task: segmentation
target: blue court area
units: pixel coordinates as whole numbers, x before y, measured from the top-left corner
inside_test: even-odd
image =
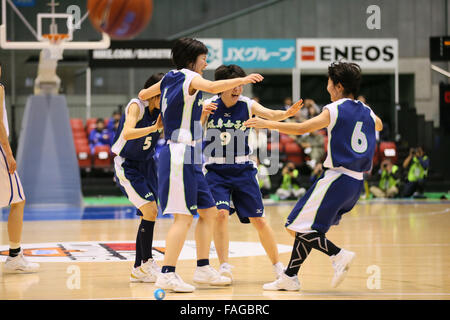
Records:
[[[136,208],[129,206],[110,206],[112,207],[104,206],[88,206],[86,207],[43,207],[39,208],[27,207],[24,211],[24,221],[34,221],[57,220],[109,220],[132,219],[139,219],[136,215]],[[4,207],[1,211],[1,221],[8,221],[9,209]],[[163,215],[158,211],[158,218],[170,218],[171,215]]]

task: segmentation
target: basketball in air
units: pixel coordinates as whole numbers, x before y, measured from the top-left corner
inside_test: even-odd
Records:
[[[93,25],[98,31],[107,33],[112,39],[119,40],[124,40],[131,39],[138,35],[148,24],[152,18],[153,8],[153,0],[88,0],[87,4],[87,8],[89,12],[89,17]]]

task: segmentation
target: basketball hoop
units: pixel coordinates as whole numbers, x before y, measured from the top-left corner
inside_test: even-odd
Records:
[[[42,37],[48,40],[50,43],[55,44],[59,44],[60,42],[69,38],[69,34],[42,34]]]
[[[43,33],[42,38],[49,42],[50,46],[48,47],[48,51],[50,55],[48,58],[52,60],[62,60],[63,58],[63,54],[64,48],[60,44],[65,41],[69,39],[69,34],[44,34]]]

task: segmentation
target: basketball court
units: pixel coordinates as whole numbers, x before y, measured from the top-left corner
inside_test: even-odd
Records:
[[[383,160],[403,161],[402,148],[421,145],[429,146],[433,166],[429,187],[442,194],[442,199],[361,199],[326,236],[338,246],[356,252],[356,257],[343,283],[336,290],[331,287],[333,272],[330,258],[314,249],[299,271],[300,292],[264,291],[262,285],[275,280],[271,264],[252,225],[241,223],[235,215],[230,216],[230,239],[229,262],[233,267],[233,285],[225,287],[200,286],[192,293],[166,293],[166,300],[450,300],[450,204],[447,154],[449,143],[444,112],[436,111],[434,104],[450,104],[435,83],[423,95],[422,75],[414,74],[429,67],[421,65],[414,69],[408,59],[415,55],[404,50],[405,39],[392,33],[334,37],[331,24],[328,32],[291,33],[286,38],[283,31],[265,36],[264,31],[239,39],[239,28],[225,24],[233,20],[250,27],[249,21],[259,21],[261,28],[278,24],[269,13],[272,9],[290,21],[298,18],[283,1],[249,1],[245,8],[236,0],[233,11],[217,1],[217,15],[211,22],[198,20],[182,26],[169,3],[146,0],[127,2],[136,17],[122,17],[117,2],[89,0],[87,4],[66,6],[51,0],[45,6],[39,1],[21,1],[2,0],[2,22],[0,29],[1,58],[7,86],[6,105],[11,126],[11,139],[26,199],[21,247],[27,260],[40,263],[40,271],[32,274],[5,274],[2,269],[9,253],[8,208],[0,209],[0,300],[155,300],[155,284],[130,282],[130,274],[135,258],[136,233],[139,223],[135,208],[120,192],[113,180],[113,156],[109,147],[95,149],[91,155],[87,138],[97,119],[110,117],[113,109],[137,96],[142,81],[154,72],[166,72],[171,69],[170,49],[174,40],[183,36],[199,37],[209,49],[208,67],[205,78],[213,79],[215,68],[224,63],[241,63],[245,71],[267,73],[268,87],[252,86],[244,95],[264,98],[275,108],[285,92],[295,101],[309,91],[321,98],[325,95],[324,76],[330,61],[314,62],[315,57],[360,51],[362,68],[365,72],[367,92],[376,99],[386,91],[389,97],[379,99],[388,106],[383,110],[391,129],[391,140],[379,144],[373,165],[379,167]],[[293,240],[283,226],[296,201],[265,200],[265,216],[274,231],[281,261],[286,265],[290,260]],[[192,284],[196,261],[194,232],[196,221],[195,217],[177,264],[177,273],[188,283]],[[276,155],[299,166],[306,162],[306,151],[285,135],[278,141],[268,141]],[[160,266],[164,258],[166,235],[174,219],[159,213],[154,232],[153,256]],[[333,12],[333,1],[318,5],[303,0],[301,5],[320,14]],[[166,16],[158,15],[158,8],[167,10],[178,29],[163,37]],[[210,254],[211,265],[217,270],[219,263],[213,242]],[[450,73],[435,66],[441,81],[448,80]],[[183,2],[176,11],[194,15]],[[418,114],[429,109],[427,103],[433,103],[435,114]],[[137,2],[145,4],[144,14],[134,7]],[[421,107],[416,110],[407,103],[418,100]],[[148,27],[154,27],[160,38],[154,38]],[[196,13],[210,10],[207,4],[201,6]],[[113,17],[109,28],[105,27],[109,14]],[[260,18],[260,12],[268,12],[269,19]],[[319,41],[311,36],[321,33]],[[243,24],[241,17],[251,17]]]
[[[371,299],[415,299],[450,299],[450,279],[446,273],[450,266],[449,250],[450,242],[448,213],[450,209],[450,202],[434,201],[407,201],[373,202],[361,202],[343,218],[339,227],[332,228],[329,233],[329,239],[345,248],[356,252],[357,256],[344,282],[336,289],[331,288],[330,283],[333,272],[329,258],[315,249],[300,270],[299,277],[302,287],[300,292],[274,292],[262,290],[262,284],[273,281],[274,275],[269,261],[259,243],[256,232],[251,226],[241,224],[235,215],[230,217],[230,263],[235,266],[233,286],[222,288],[201,286],[193,293],[178,294],[167,293],[165,299],[200,300],[246,300]],[[2,274],[0,299],[154,299],[153,293],[156,288],[151,284],[129,282],[129,275],[134,259],[134,240],[138,222],[131,207],[93,207],[75,212],[41,209],[37,212],[25,212],[23,248],[30,249],[28,259],[42,263],[40,273],[20,275]],[[283,264],[288,262],[293,241],[284,229],[283,224],[292,207],[292,201],[281,205],[267,205],[265,214],[274,230]],[[192,227],[188,235],[186,244],[177,267],[178,272],[188,283],[192,283],[193,271],[196,263]],[[157,220],[153,255],[161,263],[165,235],[171,223],[171,218],[161,218]],[[1,242],[7,243],[6,221],[1,222]],[[218,260],[212,247],[211,264],[218,268]],[[5,253],[7,246],[0,248],[0,261],[6,259]],[[57,258],[64,262],[50,262]],[[3,221],[8,218],[3,210]]]

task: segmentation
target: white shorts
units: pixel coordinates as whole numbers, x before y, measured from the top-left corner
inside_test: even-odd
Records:
[[[8,166],[6,160],[6,155],[1,145],[0,147],[0,208],[8,206],[12,204],[21,202],[25,200],[25,195],[23,191],[22,185],[19,177],[17,171],[14,172],[14,174],[9,174]]]

